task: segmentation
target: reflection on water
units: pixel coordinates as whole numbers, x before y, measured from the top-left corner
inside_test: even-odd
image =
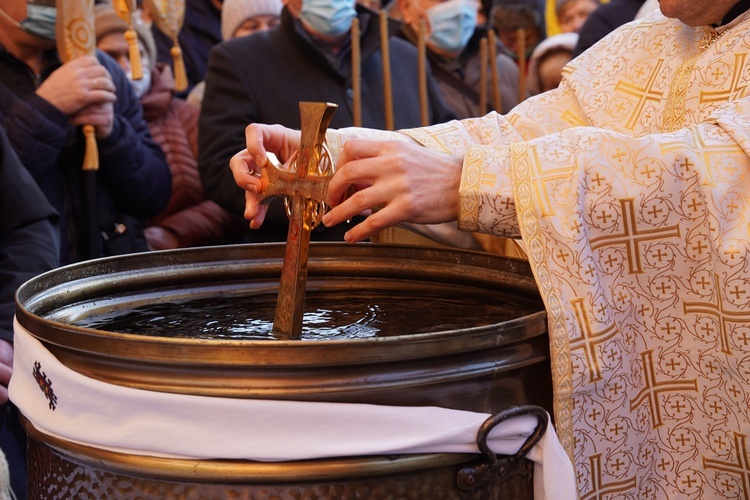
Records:
[[[471,290],[439,289],[425,287],[421,289],[379,291],[367,290],[328,291],[317,293],[308,291],[305,303],[302,340],[357,339],[443,331],[495,324],[542,310],[537,303],[499,293],[489,293],[485,290]],[[276,294],[259,294],[248,296],[211,297],[172,302],[152,304],[102,313],[77,321],[76,325],[102,330],[162,337],[243,340],[271,340],[276,298]]]

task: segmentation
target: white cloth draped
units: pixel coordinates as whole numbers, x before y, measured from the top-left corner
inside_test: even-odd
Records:
[[[185,459],[228,459],[264,461],[282,461],[376,455],[438,453],[477,453],[476,433],[489,414],[433,407],[397,407],[380,405],[241,399],[166,393],[123,387],[86,377],[62,364],[43,344],[16,322],[14,370],[9,389],[12,400],[35,427],[43,433],[87,446],[139,455],[170,457]],[[575,480],[572,465],[550,424],[542,439],[526,456],[535,464],[535,498],[576,499]],[[514,455],[538,425],[536,416],[524,415],[500,423],[489,433],[488,445],[496,454]],[[55,398],[54,410],[34,375],[35,367],[50,382]]]

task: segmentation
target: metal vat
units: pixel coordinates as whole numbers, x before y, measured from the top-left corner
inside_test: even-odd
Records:
[[[310,250],[308,293],[313,294],[377,289],[399,291],[414,285],[456,290],[457,301],[467,291],[506,294],[511,304],[520,301],[535,312],[490,324],[469,328],[349,340],[295,341],[171,338],[110,332],[70,325],[84,316],[155,300],[167,301],[216,295],[230,297],[272,289],[279,280],[284,247],[280,244],[197,248],[94,260],[58,269],[26,282],[18,291],[18,321],[68,367],[87,376],[113,384],[165,392],[227,397],[381,404],[403,406],[436,406],[496,414],[514,405],[537,405],[551,411],[552,394],[546,316],[527,263],[487,254],[428,247],[390,245],[317,243]],[[530,466],[524,458],[509,479],[472,488],[458,487],[456,476],[462,469],[485,460],[481,455],[436,454],[382,457],[355,457],[274,464],[228,460],[190,461],[128,455],[74,444],[38,431],[27,421],[30,437],[29,488],[32,498],[60,497],[229,498],[531,498]]]

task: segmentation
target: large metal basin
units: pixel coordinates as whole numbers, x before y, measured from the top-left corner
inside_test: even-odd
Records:
[[[519,316],[468,328],[345,340],[250,340],[179,338],[105,331],[71,325],[84,317],[156,301],[166,302],[214,296],[231,298],[256,293],[276,293],[283,256],[283,244],[270,244],[199,248],[106,258],[64,267],[32,279],[17,291],[18,321],[68,367],[80,373],[113,384],[158,391],[215,396],[442,407],[493,413],[514,405],[537,405],[551,411],[552,395],[546,315],[529,268],[526,262],[487,254],[428,247],[364,244],[356,245],[317,243],[310,246],[308,296],[331,294],[340,298],[342,289],[355,300],[369,290],[392,290],[394,294],[414,286],[456,291],[455,314],[461,316],[461,297],[486,293],[494,300],[504,295]],[[280,465],[218,460],[199,463],[128,456],[84,447],[40,433],[27,422],[31,437],[30,492],[45,498],[52,490],[71,492],[70,477],[77,477],[81,495],[104,484],[141,496],[230,497],[264,498],[262,491],[274,491],[279,498],[296,498],[300,490],[310,498],[340,498],[330,491],[360,492],[350,498],[426,498],[419,494],[434,485],[434,498],[490,498],[511,494],[514,499],[530,495],[528,466],[524,475],[466,493],[455,487],[455,472],[479,457],[458,455],[350,458]],[[413,317],[415,331],[419,331],[420,317]],[[430,308],[425,306],[424,317],[429,318]]]

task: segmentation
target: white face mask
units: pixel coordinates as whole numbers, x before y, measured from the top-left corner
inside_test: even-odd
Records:
[[[351,28],[352,20],[356,17],[355,0],[303,0],[300,15],[300,19],[307,23],[311,27],[321,34],[331,36],[337,36],[345,33]]]
[[[57,10],[54,2],[38,0],[36,1],[31,1],[27,3],[27,16],[23,21],[19,22],[14,19],[0,7],[0,14],[18,28],[41,38],[54,41],[56,33],[55,31],[56,25]]]
[[[476,27],[477,11],[477,3],[472,0],[450,0],[430,8],[426,12],[430,26],[430,31],[429,41],[446,52],[459,52],[465,48]]]
[[[151,86],[151,74],[147,67],[144,67],[143,76],[141,79],[135,80],[132,79],[132,75],[129,71],[127,74],[128,79],[138,99],[140,99],[147,93]]]

